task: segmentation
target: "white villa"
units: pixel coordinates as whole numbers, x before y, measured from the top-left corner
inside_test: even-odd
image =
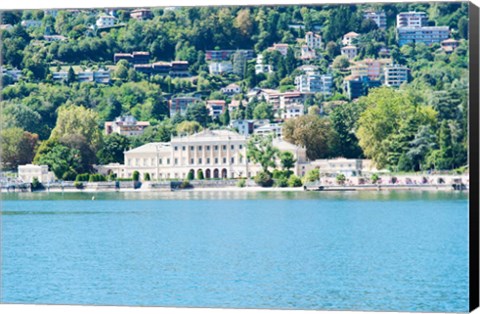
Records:
[[[55,178],[53,172],[49,171],[47,165],[39,165],[28,164],[24,165],[18,165],[18,178],[26,183],[31,183],[35,177],[39,182],[43,183],[52,182]]]
[[[252,177],[261,171],[261,166],[247,161],[246,137],[235,132],[226,130],[206,130],[189,136],[172,138],[171,142],[149,143],[128,151],[124,152],[124,165],[116,164],[97,166],[98,172],[103,174],[114,173],[120,178],[131,178],[134,171],[139,171],[141,178],[145,173],[149,173],[152,180],[177,179],[184,179],[188,177],[189,172],[193,172],[196,179],[201,171],[205,178],[229,178]],[[304,171],[307,160],[305,148],[298,147],[279,139],[273,139],[273,145],[282,151],[291,151],[297,161],[293,170],[296,175],[304,175]]]

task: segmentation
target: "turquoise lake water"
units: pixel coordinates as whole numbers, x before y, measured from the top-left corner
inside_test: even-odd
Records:
[[[52,193],[2,194],[1,268],[2,302],[10,303],[128,305],[249,308],[464,312],[468,310],[468,193],[455,192],[215,192],[143,193]]]

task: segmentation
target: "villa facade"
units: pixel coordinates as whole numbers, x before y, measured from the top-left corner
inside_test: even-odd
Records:
[[[201,171],[205,179],[253,177],[262,170],[260,165],[247,161],[247,138],[235,132],[226,130],[206,130],[189,136],[172,138],[171,142],[149,143],[125,152],[123,165],[115,164],[97,167],[98,172],[103,174],[114,173],[120,178],[131,178],[134,171],[139,171],[141,179],[147,172],[153,180],[186,179],[191,171],[194,177],[198,178]],[[272,144],[281,151],[291,151],[297,161],[293,170],[296,175],[304,175],[307,163],[306,150],[302,148],[278,139],[274,139]]]

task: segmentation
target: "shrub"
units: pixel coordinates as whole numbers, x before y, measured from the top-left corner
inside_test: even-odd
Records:
[[[144,181],[150,181],[151,180],[150,175],[149,173],[144,173],[144,176],[143,177]]]
[[[200,169],[198,173],[197,178],[199,180],[204,180],[204,175],[202,170]]]
[[[31,183],[31,189],[32,191],[36,190],[43,189],[43,184],[39,181],[37,177],[34,177]]]
[[[338,174],[336,178],[337,183],[341,185],[343,185],[345,183],[346,179],[345,175],[343,174]]]
[[[371,180],[373,184],[374,182],[374,184],[378,182],[380,180],[380,176],[379,178],[378,174],[374,173],[373,175],[372,173]]]
[[[100,174],[90,174],[89,177],[88,181],[91,182],[101,182],[106,181],[106,177],[104,175]]]
[[[133,181],[139,181],[139,177],[140,175],[138,171],[134,171],[133,174],[132,179],[133,177]]]
[[[75,181],[74,183],[74,187],[78,189],[83,189],[83,182]]]
[[[179,187],[183,189],[190,188],[192,188],[192,186],[188,180],[184,180],[184,182],[183,180]]]
[[[287,179],[294,173],[290,170],[282,170],[274,169],[272,175],[274,180],[275,179],[280,179],[285,178],[283,179]]]
[[[240,187],[242,188],[246,186],[246,180],[242,178],[243,179],[240,179],[238,180],[236,185],[238,186],[236,187]]]
[[[291,187],[298,187],[302,186],[302,182],[300,178],[292,174],[288,180],[288,185]]]
[[[75,181],[84,182],[89,181],[89,176],[91,176],[87,173],[83,173],[85,174],[78,174],[76,177]]]
[[[193,171],[189,171],[187,176],[187,180],[191,181],[189,180],[194,180],[194,173]]]
[[[313,182],[318,181],[320,177],[320,173],[319,169],[312,169],[305,175],[304,180],[306,182]]]
[[[71,181],[75,180],[77,174],[73,169],[69,169],[63,174],[62,179],[63,180],[67,181]]]
[[[115,181],[117,176],[115,175],[117,174],[112,173],[108,176],[108,180],[111,181]]]
[[[273,185],[273,181],[271,175],[267,172],[262,171],[257,174],[254,179],[256,184],[261,186],[264,187],[270,187]]]
[[[275,181],[275,186],[278,187],[287,187],[288,185],[288,179],[287,179],[284,177],[281,178],[276,180]]]

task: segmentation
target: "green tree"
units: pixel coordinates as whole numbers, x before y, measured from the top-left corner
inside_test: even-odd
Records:
[[[209,112],[204,103],[199,102],[192,105],[188,106],[186,113],[186,119],[190,121],[194,121],[198,122],[201,126],[206,127],[209,121],[210,121]]]
[[[317,116],[309,115],[305,115],[297,118],[287,120],[283,125],[283,136],[286,141],[301,147],[305,147],[307,152],[307,157],[311,160],[322,158],[333,157],[335,152],[335,145],[337,136],[330,121],[326,118],[321,118]]]
[[[76,76],[74,71],[72,67],[70,65],[67,75],[67,83],[70,84],[74,83],[76,80]]]
[[[1,161],[1,168],[7,170],[15,170],[20,165],[31,163],[33,159],[38,143],[38,135],[27,132],[20,128],[13,128],[3,129],[0,133],[0,139],[2,156]]]
[[[256,119],[265,119],[272,120],[274,117],[273,111],[273,107],[270,105],[266,103],[262,102],[263,103],[258,104],[253,111],[253,118]]]
[[[190,135],[196,133],[197,133],[203,129],[201,125],[196,121],[184,121],[180,123],[176,126],[177,135],[178,134],[185,134]]]
[[[99,125],[99,118],[98,113],[79,105],[79,107],[70,105],[71,106],[61,106],[58,110],[58,116],[55,128],[52,131],[50,139],[59,139],[66,135],[79,135],[83,136],[90,147],[95,151],[99,148],[102,142],[102,134]]]
[[[275,169],[275,159],[279,153],[278,149],[273,146],[272,141],[272,137],[268,136],[264,137],[254,136],[247,142],[247,158],[252,161],[261,165],[263,172],[268,173],[270,167]]]
[[[358,126],[357,122],[361,114],[365,110],[365,106],[363,102],[351,102],[353,103],[348,103],[335,107],[330,115],[330,119],[332,123],[333,128],[338,135],[337,149],[336,155],[348,158],[358,158],[362,157],[362,150],[358,144],[358,140],[355,133]]]
[[[295,165],[296,160],[294,157],[293,153],[292,153],[288,151],[284,151],[279,154],[281,164],[284,171],[288,171],[294,167]]]
[[[78,173],[75,169],[81,169],[81,153],[76,149],[67,147],[55,140],[47,140],[41,144],[34,159],[34,164],[44,165],[48,165],[50,170],[54,172],[55,176],[59,179],[73,181],[76,177]]]
[[[140,174],[139,172],[135,170],[132,175],[133,182],[134,181],[136,182],[139,181]]]
[[[122,163],[124,159],[124,153],[128,148],[130,144],[129,138],[123,135],[117,133],[113,133],[105,137],[103,143],[100,150],[98,151],[97,156],[98,160],[100,164],[117,163]]]

